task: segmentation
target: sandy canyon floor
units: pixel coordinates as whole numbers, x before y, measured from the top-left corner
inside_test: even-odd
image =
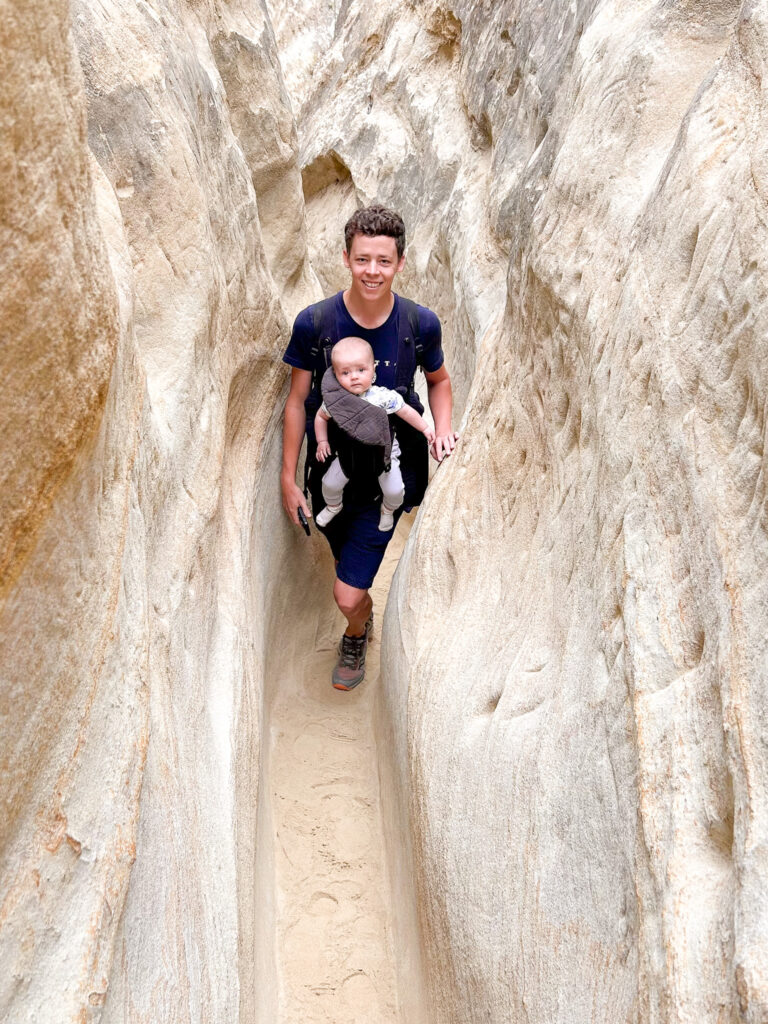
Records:
[[[373,588],[375,626],[368,652],[365,682],[347,694],[332,689],[330,681],[342,619],[306,618],[303,655],[298,658],[295,671],[281,680],[272,710],[267,781],[275,845],[277,978],[280,1024],[388,1024],[401,1020],[397,1004],[391,897],[384,851],[376,738],[373,727],[373,703],[380,682],[379,665],[381,626],[388,590],[411,524],[402,520]]]

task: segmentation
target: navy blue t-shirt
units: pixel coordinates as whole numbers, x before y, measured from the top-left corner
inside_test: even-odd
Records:
[[[343,292],[338,292],[334,297],[339,339],[350,336],[359,337],[371,344],[376,362],[376,385],[393,389],[396,382],[396,363],[398,344],[398,330],[399,297],[395,294],[393,308],[387,320],[377,328],[370,329],[361,326],[350,315],[343,300]],[[311,350],[317,339],[311,312],[309,306],[299,313],[295,321],[290,341],[282,360],[294,368],[311,371],[316,369],[311,357]],[[426,307],[418,306],[420,338],[423,349],[422,361],[425,371],[433,372],[443,365],[444,359],[441,343],[441,327],[437,316]]]

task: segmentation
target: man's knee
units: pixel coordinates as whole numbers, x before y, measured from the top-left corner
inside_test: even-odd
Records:
[[[334,598],[340,611],[348,618],[359,612],[364,604],[368,595],[368,591],[353,587],[337,579],[334,585]]]

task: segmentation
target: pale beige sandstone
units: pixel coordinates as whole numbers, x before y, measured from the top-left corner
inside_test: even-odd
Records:
[[[402,289],[440,312],[465,435],[459,453],[437,473],[396,578],[382,638],[383,669],[376,720],[401,1020],[441,1022],[761,1022],[767,1020],[765,680],[768,559],[765,512],[765,73],[768,3],[573,1],[379,5],[272,5],[300,129],[302,201],[291,121],[264,6],[241,2],[26,2],[2,6],[2,54],[2,519],[0,523],[3,816],[0,832],[0,1016],[11,1021],[275,1021],[296,978],[279,959],[279,867],[270,802],[259,798],[260,776],[276,782],[262,739],[280,700],[287,623],[309,601],[327,640],[328,552],[289,532],[274,487],[284,372],[278,362],[289,318],[317,292],[340,287],[339,232],[353,203],[378,197],[404,210],[413,243]]]
[[[766,621],[765,414],[766,390],[764,71],[768,6],[764,2],[676,4],[615,2],[401,4],[396,10],[345,4],[329,51],[302,95],[300,134],[305,179],[320,185],[308,200],[308,232],[317,271],[330,250],[314,226],[354,194],[362,201],[377,197],[404,210],[415,245],[403,290],[432,304],[449,322],[447,355],[457,363],[460,401],[468,391],[462,450],[436,477],[397,575],[385,625],[381,728],[399,758],[406,813],[393,802],[389,820],[411,827],[433,1019],[441,1022],[768,1021],[765,711]],[[506,303],[497,301],[500,257],[506,266]],[[407,852],[394,858],[404,879],[409,867]]]
[[[90,186],[89,155],[84,143],[86,127],[82,106],[79,70],[74,53],[61,43],[68,30],[68,5],[52,2],[47,19],[38,25],[29,6],[6,3],[2,7],[2,90],[0,97],[4,145],[0,221],[4,272],[0,281],[3,344],[0,348],[0,400],[4,418],[4,439],[0,459],[0,595],[14,579],[56,489],[70,468],[76,451],[103,406],[118,334],[113,283],[108,272],[93,201],[81,201]]]
[[[5,1022],[253,1020],[257,998],[254,954],[260,909],[256,902],[254,843],[257,817],[263,669],[271,624],[268,594],[291,536],[278,501],[279,412],[285,377],[279,358],[289,316],[313,295],[300,228],[302,201],[292,128],[268,25],[261,11],[239,4],[27,3],[3,7],[3,198],[3,404],[3,563],[6,573],[0,612],[3,777],[0,1016]],[[264,245],[255,186],[284,205],[286,236],[273,215]]]
[[[334,43],[334,34],[338,9],[344,5],[338,0],[317,0],[317,2],[305,3],[300,0],[265,0],[274,31],[284,82],[297,111],[312,91],[314,68]]]
[[[293,627],[268,661],[266,692],[271,735],[261,796],[274,838],[274,861],[270,881],[277,906],[273,974],[280,981],[271,1006],[262,1004],[260,1021],[299,1021],[310,1024],[399,1024],[412,994],[398,989],[395,965],[404,951],[397,948],[393,919],[398,910],[398,897],[389,879],[381,811],[381,787],[388,784],[377,757],[376,721],[372,714],[379,683],[380,628],[376,621],[368,652],[365,684],[344,695],[328,685],[343,622],[337,610],[318,599],[303,602],[300,615],[292,614]],[[403,547],[411,517],[402,518],[371,592],[376,608],[383,610],[392,574]],[[326,574],[322,587],[330,588],[330,562],[322,540],[313,553]],[[304,582],[315,582],[310,565],[295,566]],[[419,948],[414,935],[409,945]]]

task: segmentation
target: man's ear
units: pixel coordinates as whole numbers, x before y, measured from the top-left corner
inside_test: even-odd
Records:
[[[350,265],[349,256],[345,248],[342,252],[342,257],[344,265],[347,269],[350,269]]]
[[[406,258],[405,254],[400,258],[396,268],[396,272],[401,272],[405,266]]]

